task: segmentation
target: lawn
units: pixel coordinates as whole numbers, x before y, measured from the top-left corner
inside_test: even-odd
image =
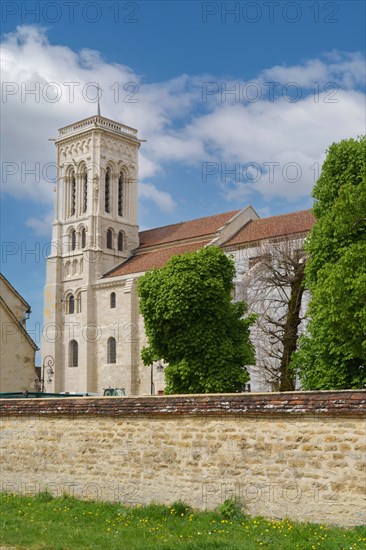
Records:
[[[191,510],[180,502],[168,507],[161,505],[151,505],[143,507],[126,507],[118,503],[80,501],[71,497],[53,498],[46,492],[33,497],[21,497],[10,494],[0,494],[0,546],[21,549],[74,550],[91,549],[114,550],[248,550],[261,548],[282,549],[360,550],[366,547],[366,526],[347,529],[314,524],[302,524],[287,520],[267,519],[242,515],[236,503],[230,502],[215,512],[200,512]]]

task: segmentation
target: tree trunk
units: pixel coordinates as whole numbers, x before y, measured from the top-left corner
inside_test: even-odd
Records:
[[[291,284],[291,290],[283,337],[283,350],[280,368],[280,377],[279,392],[295,390],[295,375],[289,367],[292,355],[296,350],[298,338],[298,328],[301,322],[300,313],[302,300],[302,296],[304,291],[304,270],[305,264],[299,264],[294,279]]]

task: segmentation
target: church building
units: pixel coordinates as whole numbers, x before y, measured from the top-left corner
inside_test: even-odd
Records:
[[[139,352],[146,343],[143,319],[139,312],[136,280],[147,271],[164,266],[172,255],[195,251],[206,246],[219,246],[234,258],[237,270],[234,299],[248,298],[244,283],[246,275],[258,261],[262,243],[292,239],[299,248],[315,221],[309,210],[261,219],[251,205],[241,209],[139,232],[137,215],[138,203],[138,153],[141,142],[136,129],[97,115],[62,128],[55,142],[57,150],[57,182],[55,196],[55,218],[53,223],[51,253],[47,260],[47,273],[44,297],[44,338],[42,348],[43,361],[48,355],[55,359],[54,378],[46,383],[46,392],[95,392],[101,395],[107,387],[125,388],[127,395],[160,394],[164,388],[163,365],[159,362],[149,367],[143,365]],[[249,368],[252,391],[266,391],[271,389],[257,370]]]

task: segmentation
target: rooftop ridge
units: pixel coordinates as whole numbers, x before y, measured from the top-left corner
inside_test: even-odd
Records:
[[[257,222],[263,220],[267,220],[270,218],[275,218],[293,215],[298,214],[305,212],[312,212],[312,208],[308,208],[308,209],[297,210],[295,211],[281,214],[277,214],[260,218],[256,220],[252,220],[250,221],[255,221]]]
[[[140,235],[149,231],[153,231],[169,227],[172,227],[187,223],[198,221],[215,217],[227,214],[232,213],[233,215],[241,211],[239,208],[234,210],[226,211],[215,214],[209,216],[205,216],[188,220],[183,220],[183,221],[165,225],[143,230],[139,232]],[[286,213],[282,214],[277,214],[261,218],[254,220],[249,220],[252,222],[257,222],[267,220],[271,218],[275,218],[299,214],[303,212],[311,212],[313,208],[307,208],[309,209],[304,209]]]
[[[30,313],[31,307],[29,304],[25,299],[14,287],[10,282],[5,276],[3,273],[0,273],[0,279],[2,279],[3,280],[5,284],[7,284],[10,289],[15,293],[25,306],[28,308],[28,309]]]
[[[39,349],[36,343],[35,342],[28,333],[26,329],[21,322],[19,322],[11,308],[8,305],[4,299],[0,296],[0,302],[14,323],[14,326],[19,329],[19,330],[26,338],[30,343],[34,350],[38,351]]]
[[[232,213],[233,215],[241,211],[239,210],[241,209],[235,209],[237,210],[233,210],[222,212],[217,214],[213,214],[209,216],[203,216],[198,218],[194,218],[189,220],[185,220],[171,224],[156,227],[149,229],[144,230],[139,232],[140,235],[149,231],[153,231],[165,228],[177,226],[182,224],[187,223],[198,221],[206,219],[213,218],[223,215]]]

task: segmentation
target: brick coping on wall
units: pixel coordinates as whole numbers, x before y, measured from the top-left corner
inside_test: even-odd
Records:
[[[0,416],[38,415],[61,416],[111,416],[115,417],[184,416],[206,416],[239,415],[244,417],[301,415],[316,414],[322,416],[366,416],[366,390],[339,390],[337,391],[304,391],[276,393],[207,394],[163,396],[115,397],[89,397],[33,399],[0,399]]]

